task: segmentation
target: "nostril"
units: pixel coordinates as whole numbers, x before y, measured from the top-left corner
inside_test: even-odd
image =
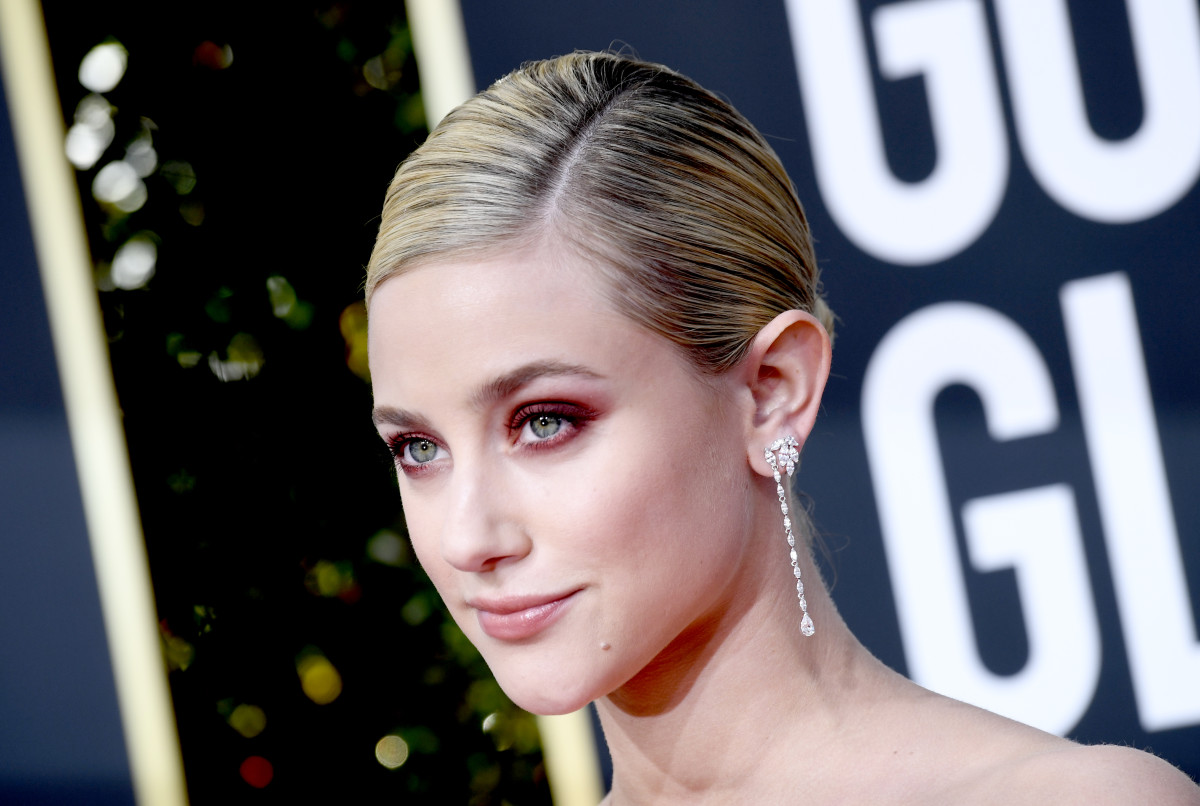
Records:
[[[468,522],[448,525],[444,532],[441,547],[442,555],[446,562],[462,572],[481,573],[493,571],[500,566],[524,557],[530,551],[530,544],[523,530],[508,522],[489,517],[481,518],[477,517]]]

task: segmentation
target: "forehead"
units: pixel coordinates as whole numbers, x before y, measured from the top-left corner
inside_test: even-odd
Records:
[[[372,296],[371,309],[375,308],[376,298],[397,295],[436,294],[445,305],[455,307],[467,305],[503,303],[505,294],[518,298],[526,305],[537,305],[539,298],[528,295],[529,286],[535,282],[559,295],[602,297],[596,269],[568,248],[546,238],[539,244],[500,249],[496,251],[422,261],[381,282]]]
[[[386,280],[373,291],[369,314],[369,353],[376,400],[383,403],[405,401],[431,384],[442,386],[478,382],[478,378],[502,375],[515,367],[541,361],[587,366],[599,375],[621,371],[647,375],[665,370],[654,362],[680,363],[683,359],[673,345],[614,310],[604,291],[602,274],[578,256],[549,248],[525,248],[479,259],[454,260],[426,265]]]
[[[393,339],[382,339],[386,334],[405,342],[422,341],[423,334],[450,335],[443,331],[456,327],[453,341],[460,345],[476,341],[486,342],[486,336],[500,329],[516,341],[520,335],[550,330],[586,310],[608,324],[617,317],[606,300],[594,271],[580,260],[551,249],[524,248],[481,257],[471,257],[422,264],[384,281],[373,292],[369,312],[369,328],[380,337],[372,340],[371,347],[386,347]]]

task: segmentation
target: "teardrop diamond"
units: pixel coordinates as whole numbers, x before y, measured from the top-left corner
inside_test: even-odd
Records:
[[[800,630],[803,635],[807,637],[811,637],[815,631],[814,625],[809,615],[805,612],[800,624]]]

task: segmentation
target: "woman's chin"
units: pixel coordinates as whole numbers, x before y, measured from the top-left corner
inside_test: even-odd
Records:
[[[514,704],[531,713],[544,716],[567,714],[578,710],[606,693],[594,678],[590,679],[578,673],[546,674],[544,669],[538,674],[520,674],[493,666],[492,671],[500,687]]]
[[[519,707],[531,713],[542,716],[551,716],[572,713],[589,704],[595,697],[580,691],[571,691],[560,687],[556,689],[552,685],[540,686],[509,686],[498,678],[501,687],[512,701]]]

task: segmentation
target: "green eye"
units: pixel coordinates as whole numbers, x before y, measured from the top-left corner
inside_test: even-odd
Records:
[[[437,445],[428,440],[421,439],[409,442],[406,449],[409,457],[415,464],[423,464],[432,461],[437,455]]]
[[[540,439],[547,439],[555,435],[562,428],[562,418],[552,414],[540,414],[533,417],[529,420],[529,426],[531,431],[534,436]]]

